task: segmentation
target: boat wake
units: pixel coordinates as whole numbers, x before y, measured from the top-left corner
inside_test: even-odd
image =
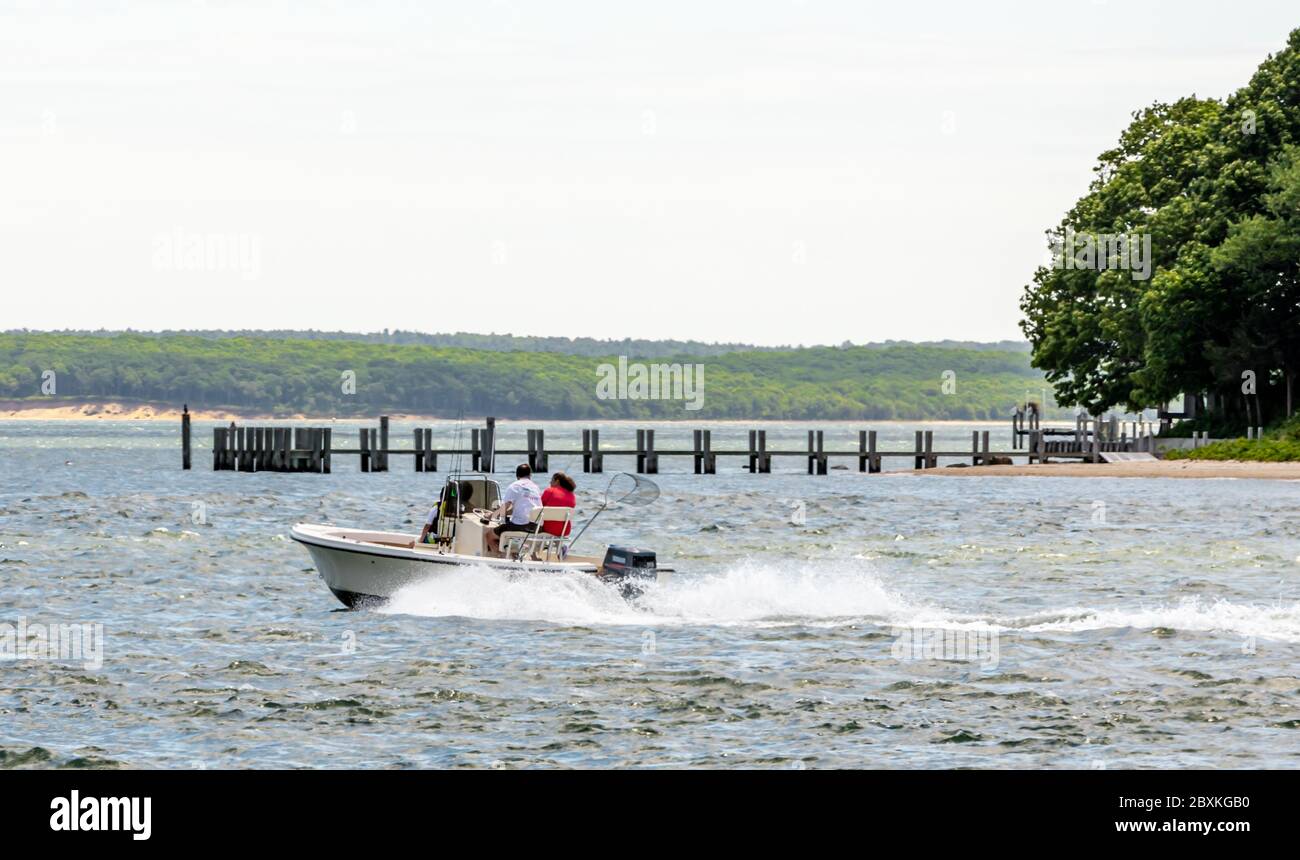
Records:
[[[628,625],[811,626],[833,627],[865,623],[885,627],[937,628],[1019,634],[1068,634],[1107,630],[1214,632],[1300,643],[1300,601],[1254,604],[1191,597],[1171,604],[1106,609],[1071,607],[1015,616],[961,613],[912,598],[884,585],[878,576],[862,562],[834,566],[757,563],[738,564],[715,574],[679,575],[668,583],[651,584],[636,601],[625,601],[615,588],[584,574],[520,575],[480,567],[462,569],[400,591],[380,612],[433,617],[465,617],[489,620],[541,621],[564,624]]]
[[[1254,637],[1292,643],[1300,642],[1300,601],[1245,604],[1219,599],[1186,598],[1173,604],[1127,609],[1100,610],[1085,608],[1074,608],[1006,621],[1005,629],[1032,633],[1081,632],[1112,629],[1165,630],[1184,632],[1212,632]]]
[[[803,568],[744,563],[716,574],[677,576],[667,583],[651,583],[640,597],[630,602],[622,598],[616,589],[584,574],[513,575],[484,568],[469,568],[401,590],[381,611],[426,616],[456,616],[489,619],[538,620],[569,624],[619,624],[770,625],[849,622],[864,619],[882,621],[909,616],[916,611],[906,600],[885,588],[870,570],[860,567],[834,569],[820,565]]]

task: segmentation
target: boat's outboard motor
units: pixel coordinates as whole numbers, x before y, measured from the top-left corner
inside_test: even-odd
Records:
[[[600,573],[601,578],[618,584],[625,598],[632,598],[641,594],[646,583],[653,581],[657,578],[657,559],[654,551],[644,549],[620,546],[609,546],[607,550]]]

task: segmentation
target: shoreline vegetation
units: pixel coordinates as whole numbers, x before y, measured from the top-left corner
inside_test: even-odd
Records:
[[[1243,86],[1223,99],[1189,96],[1136,111],[1114,147],[1100,154],[1087,192],[1047,231],[1053,260],[1037,269],[1021,296],[1022,330],[1031,345],[1034,366],[1043,370],[1062,404],[1082,406],[1095,416],[1118,407],[1133,412],[1188,396],[1195,406],[1196,429],[1220,437],[1243,435],[1246,427],[1266,427],[1286,421],[1297,409],[1296,375],[1300,374],[1300,109],[1300,27],[1275,52],[1264,59]],[[1253,458],[1281,456],[1264,447],[1236,451]],[[1224,448],[1216,456],[1234,456]]]
[[[1264,462],[1260,461],[1166,459],[1107,463],[1062,462],[1009,465],[972,466],[965,468],[948,467],[897,473],[881,473],[945,477],[1143,478],[1300,480],[1300,462]]]
[[[43,333],[73,336],[109,337],[126,334],[160,338],[186,336],[217,340],[239,338],[290,340],[348,341],[394,345],[416,345],[505,352],[546,352],[596,357],[630,355],[646,358],[688,355],[702,356],[751,351],[771,351],[813,348],[818,346],[762,346],[744,343],[724,343],[662,339],[599,339],[587,337],[533,336],[472,332],[430,333],[397,329],[372,332],[325,331],[308,329],[272,329],[228,330],[206,329],[149,331],[96,329],[92,330],[67,329]],[[859,344],[868,348],[885,348],[899,346],[927,346],[1003,352],[1029,352],[1030,345],[1024,340],[1006,340],[991,342],[944,340],[921,342],[887,340],[883,342]],[[10,329],[0,334],[39,334],[44,332],[26,329]]]
[[[1256,462],[1291,463],[1300,462],[1300,417],[1295,417],[1267,429],[1261,439],[1227,439],[1214,442],[1195,449],[1170,451],[1166,455],[1167,459],[1197,462],[1247,461]]]
[[[0,400],[0,421],[60,421],[85,420],[180,422],[183,407],[169,402],[79,399],[48,397],[33,398]],[[283,414],[274,415],[262,412],[224,409],[203,409],[190,406],[191,419],[196,422],[217,421],[290,421],[319,423],[372,421],[382,413],[360,416],[341,415]],[[687,427],[701,424],[746,426],[757,423],[781,422],[786,419],[709,419],[705,421],[689,416],[674,418],[619,419],[597,419],[600,424],[623,424],[636,425],[673,421]],[[451,421],[482,422],[484,415],[458,416],[384,412],[393,421],[447,422]],[[874,423],[906,423],[984,425],[994,428],[1007,426],[1007,420],[911,419],[890,419]],[[824,424],[843,423],[846,419],[797,419],[804,422]],[[564,421],[573,419],[526,419],[502,419],[520,421]]]
[[[193,409],[222,415],[285,418],[312,415],[365,418],[381,414],[427,416],[494,415],[504,420],[857,420],[1002,420],[1026,395],[1036,400],[1049,391],[1025,350],[955,343],[854,345],[743,350],[706,355],[675,354],[579,355],[555,352],[434,346],[422,343],[260,336],[231,331],[225,337],[185,334],[11,332],[0,335],[0,398],[23,402],[44,394],[96,403],[190,404]],[[508,336],[495,336],[494,347],[509,346]]]

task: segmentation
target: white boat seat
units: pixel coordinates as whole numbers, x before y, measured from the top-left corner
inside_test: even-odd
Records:
[[[558,553],[568,544],[575,508],[559,506],[537,506],[530,512],[529,523],[533,530],[529,532],[507,532],[502,544],[503,555],[520,560],[529,552],[535,553],[543,552],[548,561],[553,550]],[[543,525],[552,522],[564,523],[560,535],[554,535],[543,530]]]

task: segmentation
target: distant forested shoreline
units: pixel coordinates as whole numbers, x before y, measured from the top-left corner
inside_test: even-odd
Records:
[[[671,350],[681,342],[586,340],[581,349],[604,344],[605,352],[591,355],[547,349],[511,350],[393,342],[360,335],[334,337],[249,336],[239,333],[12,332],[0,335],[0,397],[20,399],[46,395],[103,400],[118,398],[280,414],[363,416],[386,411],[445,416],[493,414],[503,418],[572,419],[938,419],[971,420],[1004,418],[1026,395],[1037,400],[1045,386],[1042,374],[1030,367],[1028,352],[1014,344],[945,345],[885,344],[833,347],[728,349],[714,353]],[[698,367],[704,387],[697,411],[687,411],[682,399],[623,399],[598,397],[601,364],[616,363],[621,355],[629,361]],[[509,335],[467,335],[507,345]]]
[[[14,328],[2,334],[48,334],[111,337],[126,334],[154,337],[190,336],[211,339],[249,338],[271,340],[338,340],[396,345],[419,345],[495,351],[549,352],[597,357],[616,355],[633,355],[643,358],[689,355],[694,356],[716,355],[730,352],[788,350],[817,347],[778,346],[758,346],[750,344],[671,340],[570,338],[460,332],[450,333],[429,333],[397,329],[374,332],[359,332],[285,329],[124,331],[103,329],[91,330],[35,331]],[[969,349],[979,351],[1028,352],[1030,348],[1028,341],[1012,340],[989,342],[947,340],[920,342],[890,340],[856,345],[872,348],[885,348],[895,346],[928,346]]]

